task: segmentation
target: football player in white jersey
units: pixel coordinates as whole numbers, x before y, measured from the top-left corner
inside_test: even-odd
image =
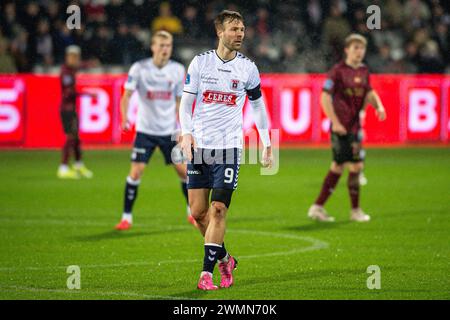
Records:
[[[182,93],[185,74],[185,69],[183,65],[170,59],[172,51],[173,41],[172,35],[165,31],[158,31],[152,36],[151,49],[154,57],[136,62],[130,67],[128,78],[124,86],[124,93],[121,100],[122,128],[127,131],[129,127],[127,115],[130,98],[135,90],[138,95],[138,106],[136,126],[137,131],[131,158],[131,168],[126,183],[124,198],[124,207],[121,222],[116,226],[116,230],[128,230],[132,224],[132,208],[138,193],[138,187],[145,168],[156,147],[162,151],[166,164],[172,164],[181,181],[182,189],[187,202],[186,173],[186,164],[172,162],[172,151],[176,145],[176,140],[173,136],[176,131],[176,123],[179,105]],[[188,212],[188,217],[194,225],[195,222]]]
[[[230,204],[233,191],[237,186],[240,158],[243,146],[243,118],[242,111],[247,95],[253,110],[255,122],[264,147],[262,162],[264,166],[271,167],[273,160],[265,105],[261,96],[259,72],[255,64],[245,56],[238,52],[241,47],[245,30],[243,18],[238,12],[224,10],[215,19],[216,32],[219,39],[218,48],[198,55],[192,61],[189,67],[182,96],[179,115],[182,132],[182,140],[181,147],[185,156],[190,160],[188,164],[188,183],[189,203],[192,215],[196,220],[200,231],[204,237],[204,258],[203,267],[197,287],[202,290],[215,290],[219,288],[213,283],[212,275],[216,262],[219,261],[219,269],[221,276],[220,287],[227,288],[233,284],[233,271],[237,264],[236,259],[228,254],[224,246],[225,224],[225,217]],[[192,107],[194,100],[196,101],[194,111]]]

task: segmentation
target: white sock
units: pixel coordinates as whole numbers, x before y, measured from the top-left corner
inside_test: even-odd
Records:
[[[228,251],[226,255],[224,258],[218,260],[223,263],[227,263],[229,261],[230,255],[229,256]]]
[[[69,166],[66,164],[60,164],[59,169],[59,171],[66,172],[69,170]]]
[[[82,167],[84,166],[82,165],[84,165],[82,161],[77,161],[74,163],[74,167],[78,169]]]
[[[203,271],[201,272],[201,276],[202,278],[204,274],[209,274],[209,275],[212,279],[213,275],[213,274],[209,272],[205,271]]]
[[[131,224],[132,222],[132,214],[130,213],[123,213],[122,218],[122,220],[125,220]]]

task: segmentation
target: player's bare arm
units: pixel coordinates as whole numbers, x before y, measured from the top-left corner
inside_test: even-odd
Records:
[[[120,105],[121,113],[122,117],[121,124],[121,128],[125,131],[129,130],[129,128],[127,116],[130,99],[133,92],[132,90],[125,90],[121,98]]]
[[[375,90],[372,90],[367,93],[366,98],[366,103],[371,105],[375,108],[377,115],[377,116],[380,121],[384,121],[387,117],[385,109],[383,104],[378,94]]]
[[[322,108],[325,114],[330,120],[332,124],[332,131],[340,135],[344,135],[347,134],[347,130],[345,128],[341,123],[334,110],[332,99],[331,95],[327,92],[322,92],[321,95],[321,102]]]

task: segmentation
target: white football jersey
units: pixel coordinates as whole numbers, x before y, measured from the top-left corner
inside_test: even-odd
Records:
[[[173,134],[176,129],[176,98],[181,97],[185,75],[185,69],[183,65],[170,59],[164,67],[159,68],[153,63],[153,59],[149,58],[137,62],[132,65],[129,71],[128,78],[124,86],[125,89],[133,91],[137,89],[138,97],[138,107],[136,123],[136,131],[152,135],[162,136]]]
[[[215,149],[236,148],[243,148],[243,116],[242,112],[248,90],[256,88],[260,83],[259,72],[254,62],[249,59],[239,52],[234,59],[223,61],[217,54],[214,49],[195,56],[188,69],[184,87],[184,91],[196,95],[196,101],[193,113],[193,136],[199,148]]]

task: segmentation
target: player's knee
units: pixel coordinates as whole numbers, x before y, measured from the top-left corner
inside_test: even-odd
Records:
[[[334,161],[331,165],[330,170],[335,173],[338,174],[342,174],[344,170],[344,164],[339,164],[335,162]]]
[[[363,169],[363,162],[359,162],[355,163],[352,163],[349,167],[349,171],[353,173],[360,173]]]
[[[211,218],[217,221],[217,220],[221,220],[225,219],[226,211],[227,211],[227,207],[223,202],[217,201],[213,201],[211,204],[211,205],[214,209],[212,212],[212,216]]]
[[[216,203],[215,206],[218,210],[223,208],[226,210],[230,206],[233,190],[225,189],[213,189],[211,196],[211,204]]]
[[[190,208],[192,217],[199,223],[201,223],[206,217],[208,210],[208,208],[204,208],[204,206],[198,205],[193,201],[189,201]]]

